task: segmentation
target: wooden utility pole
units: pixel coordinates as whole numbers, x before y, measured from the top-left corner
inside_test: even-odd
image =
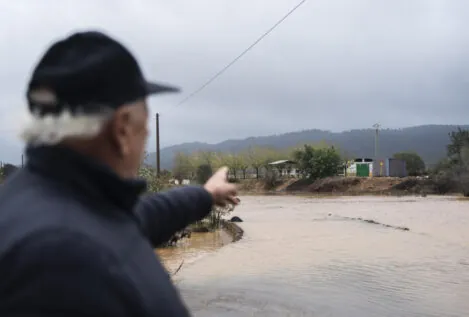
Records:
[[[379,150],[379,131],[381,127],[382,126],[378,123],[377,123],[373,125],[373,128],[375,128],[375,149],[373,167],[373,170],[375,170],[375,166],[374,164],[377,164],[378,162]],[[379,176],[383,176],[382,169],[383,164],[381,160],[380,163],[380,167]],[[375,176],[374,174],[372,171],[372,175]]]
[[[159,113],[156,113],[156,175],[157,177],[160,176],[160,140],[159,119]]]
[[[375,128],[375,147],[374,152],[375,160],[379,159],[378,158],[379,152],[379,131],[381,127],[382,126],[378,123],[377,123],[373,125],[373,128]]]

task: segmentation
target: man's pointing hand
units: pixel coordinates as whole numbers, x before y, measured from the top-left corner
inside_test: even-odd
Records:
[[[227,167],[222,167],[207,181],[204,187],[213,197],[214,205],[220,206],[224,206],[227,204],[231,204],[236,205],[239,203],[239,199],[237,197],[237,189],[236,185],[229,183],[227,179],[228,169]]]

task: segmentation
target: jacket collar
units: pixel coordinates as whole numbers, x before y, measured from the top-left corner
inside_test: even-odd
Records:
[[[132,212],[135,205],[140,195],[146,188],[146,182],[139,179],[122,179],[107,166],[67,148],[59,146],[54,146],[48,147],[45,146],[41,147],[29,147],[26,149],[27,161],[26,167],[48,178],[52,179],[61,183],[65,186],[69,186],[80,195],[83,195],[92,200],[98,203],[110,203],[126,211]]]

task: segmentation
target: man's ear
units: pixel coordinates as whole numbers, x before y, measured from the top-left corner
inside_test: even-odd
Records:
[[[117,110],[113,118],[110,123],[111,139],[120,157],[125,157],[129,155],[131,150],[131,126],[132,114],[127,107],[123,107]]]

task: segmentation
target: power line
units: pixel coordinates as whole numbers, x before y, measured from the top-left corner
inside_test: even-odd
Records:
[[[295,6],[269,29],[264,33],[253,43],[234,59],[214,75],[202,85],[197,89],[180,101],[176,106],[178,106],[186,102],[197,94],[209,85],[214,81],[233,65],[241,58],[252,49],[284,21],[301,6],[308,0],[303,0]]]

